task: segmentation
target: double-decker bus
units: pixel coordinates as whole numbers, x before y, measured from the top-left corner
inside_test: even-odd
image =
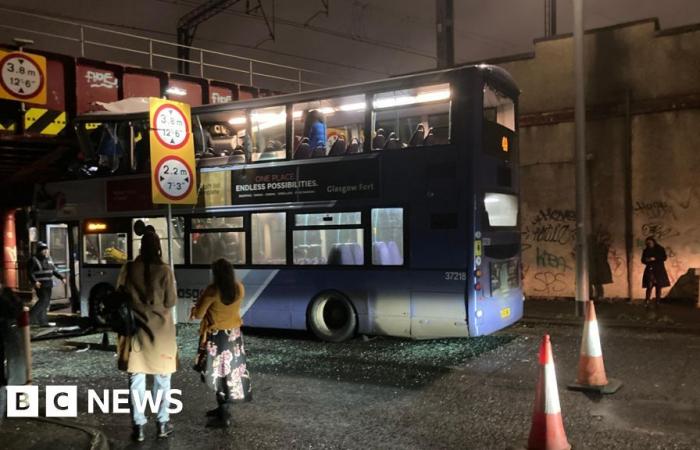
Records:
[[[149,174],[147,112],[91,115],[78,118],[75,124],[86,159],[85,179],[53,183],[42,188],[42,197],[60,200],[38,211],[41,233],[76,240],[62,247],[74,249],[80,263],[69,269],[79,281],[82,314],[97,316],[105,294],[112,290],[121,264],[137,256],[142,225],[152,225],[163,240],[164,256],[173,255],[179,298],[176,317],[186,321],[191,304],[210,280],[209,266],[217,257],[231,260],[247,290],[242,308],[246,326],[308,330],[327,341],[344,341],[357,333],[422,338],[476,336],[491,333],[516,322],[523,314],[518,220],[519,184],[517,130],[518,89],[509,74],[496,66],[479,65],[405,76],[335,88],[192,108],[192,124],[198,167],[198,205],[172,207],[173,248],[166,247],[167,221],[164,207],[151,205]]]

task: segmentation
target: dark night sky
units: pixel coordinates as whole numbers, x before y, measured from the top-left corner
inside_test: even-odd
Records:
[[[264,41],[268,33],[262,20],[243,14],[244,1],[200,26],[193,45],[320,71],[348,81],[383,77],[387,75],[435,67],[434,0],[330,0],[330,16],[319,15],[311,22],[312,28],[304,28],[303,23],[322,7],[319,0],[276,0],[276,41]],[[544,0],[455,0],[455,49],[457,63],[531,51],[533,39],[543,36]],[[118,2],[86,0],[3,0],[0,4],[63,18],[116,26],[133,33],[174,41],[177,19],[204,0],[122,0]],[[586,29],[658,16],[662,29],[700,22],[700,0],[586,0],[585,13]],[[75,43],[70,49],[68,44],[18,31],[0,30],[0,40],[6,42],[15,36],[33,37],[39,48],[55,47],[58,51],[75,52]],[[62,30],[37,20],[23,19],[19,22],[6,13],[1,13],[0,23],[39,28],[56,32],[70,32],[76,35],[76,30],[64,26]],[[571,32],[572,16],[572,0],[558,0],[558,32],[565,33]],[[271,15],[272,0],[263,0],[267,12]],[[95,48],[92,57],[103,57]],[[119,60],[118,56],[106,55],[112,59]]]

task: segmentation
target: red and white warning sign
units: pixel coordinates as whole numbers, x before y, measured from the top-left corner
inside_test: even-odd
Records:
[[[190,134],[189,120],[183,111],[175,105],[171,104],[163,104],[157,109],[153,115],[152,128],[155,132],[155,135],[162,145],[173,150],[181,148],[188,142]]]
[[[197,198],[195,163],[189,105],[164,99],[151,98],[149,110],[150,114],[149,121],[151,125],[150,133],[150,148],[152,191],[152,200],[154,204],[196,204]]]
[[[194,177],[192,168],[181,158],[177,156],[165,156],[159,163],[156,169],[157,185],[161,193],[167,198],[174,200],[179,200],[187,196],[192,189]]]
[[[46,104],[46,60],[43,56],[29,54],[21,52],[4,52],[0,51],[0,98],[21,101],[38,104]]]

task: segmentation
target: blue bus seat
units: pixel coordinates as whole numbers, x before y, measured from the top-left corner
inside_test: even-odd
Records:
[[[364,253],[363,248],[360,244],[356,243],[350,243],[352,244],[348,244],[351,248],[353,256],[354,264],[357,265],[363,265],[364,263]]]
[[[372,263],[375,265],[389,265],[390,257],[388,247],[386,243],[382,241],[378,241],[373,243]]]
[[[394,265],[403,265],[403,257],[402,257],[397,244],[395,241],[389,241],[387,245],[388,249],[389,259],[389,264]]]

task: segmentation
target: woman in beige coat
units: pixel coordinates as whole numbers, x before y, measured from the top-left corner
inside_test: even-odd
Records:
[[[144,427],[147,422],[144,412],[134,406],[144,402],[146,386],[146,375],[153,375],[153,387],[152,391],[154,402],[160,390],[162,400],[158,408],[157,421],[158,438],[165,438],[174,430],[169,422],[170,376],[176,370],[177,356],[176,333],[172,312],[177,300],[173,273],[161,258],[162,252],[158,235],[148,230],[143,236],[141,242],[140,254],[134,261],[123,266],[119,276],[118,286],[124,286],[131,298],[133,311],[139,326],[138,332],[132,337],[120,336],[118,342],[119,369],[129,373],[130,397],[133,425],[133,439],[139,442],[145,440]]]

